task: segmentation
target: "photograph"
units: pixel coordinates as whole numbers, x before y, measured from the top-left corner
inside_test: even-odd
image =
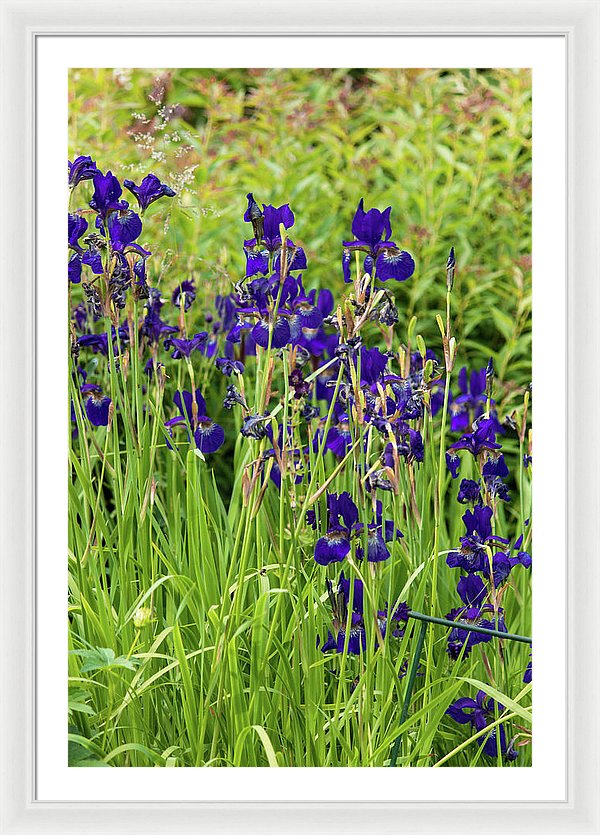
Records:
[[[69,68],[68,77],[68,221],[65,355],[68,359],[68,403],[61,394],[69,456],[57,478],[68,482],[68,647],[68,708],[65,732],[70,767],[530,768],[532,764],[533,427],[532,342],[532,70],[509,66],[485,68]]]

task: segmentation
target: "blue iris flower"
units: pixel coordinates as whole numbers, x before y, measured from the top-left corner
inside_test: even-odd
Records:
[[[141,182],[138,187],[133,181],[127,179],[123,181],[123,185],[135,196],[142,212],[146,210],[150,204],[165,196],[172,197],[176,195],[175,191],[168,186],[162,183],[156,175],[149,173]]]
[[[485,602],[488,591],[482,579],[473,573],[460,578],[457,587],[458,593],[464,605],[460,608],[453,609],[447,614],[446,618],[457,622],[457,626],[449,631],[447,651],[452,660],[458,659],[461,654],[464,659],[468,656],[474,645],[489,642],[493,636],[460,628],[461,622],[471,625],[475,625],[487,629],[497,629],[501,631],[507,631],[504,621],[504,612],[500,607],[495,611],[492,605]]]
[[[75,158],[73,162],[68,161],[68,184],[73,189],[79,182],[93,178],[95,174],[99,173],[96,164],[90,156],[81,155]]]
[[[344,492],[339,495],[330,492],[327,496],[327,513],[328,517],[327,532],[325,536],[320,538],[315,545],[314,558],[318,564],[323,565],[342,561],[350,552],[350,539],[354,531],[358,530],[358,510],[349,493]]]
[[[240,374],[244,374],[244,364],[239,361],[233,360],[227,357],[218,357],[215,362],[216,367],[222,372],[224,376],[231,377],[232,373]]]
[[[474,420],[482,415],[486,408],[486,367],[471,372],[470,379],[467,374],[467,367],[462,367],[458,376],[458,385],[461,393],[453,398],[451,409],[451,431],[463,432],[469,428]]]
[[[184,311],[188,311],[196,297],[196,290],[194,282],[190,280],[184,280],[174,289],[171,299],[172,303],[175,307],[180,308],[183,300]]]
[[[188,339],[172,337],[168,337],[164,343],[165,348],[170,349],[174,349],[171,355],[172,359],[179,359],[183,358],[189,360],[193,352],[201,349],[206,343],[208,338],[208,334],[205,330],[196,334],[192,337]]]
[[[81,388],[81,392],[85,399],[85,408],[86,414],[91,424],[95,426],[107,426],[109,421],[110,409],[112,401],[108,396],[104,395],[102,388],[98,385],[85,383]]]
[[[68,244],[70,248],[81,253],[82,249],[79,244],[79,240],[88,227],[88,223],[86,219],[80,215],[68,213]]]
[[[475,504],[482,504],[480,482],[468,479],[462,479],[458,490],[457,501],[462,504],[468,503]]]
[[[346,642],[348,623],[350,618],[347,654],[358,655],[366,650],[367,640],[365,624],[364,589],[362,581],[358,579],[351,581],[341,572],[336,593],[334,593],[333,584],[327,579],[326,586],[333,617],[333,632],[328,631],[328,635],[320,650],[324,653],[331,651],[342,653]],[[406,603],[400,603],[390,615],[388,608],[376,612],[377,628],[384,639],[389,625],[393,625],[392,636],[403,637],[404,627],[409,617],[409,609]],[[351,588],[352,590],[352,609],[349,614]]]
[[[462,517],[466,530],[466,535],[460,538],[460,550],[451,552],[447,555],[446,562],[449,567],[453,568],[458,567],[470,573],[485,571],[489,566],[489,559],[486,545],[496,542],[507,544],[508,540],[493,535],[491,522],[492,516],[492,508],[488,506],[475,506],[473,510],[467,511]]]
[[[248,206],[244,215],[244,220],[252,223],[255,234],[254,238],[243,241],[246,258],[246,276],[250,277],[260,274],[266,275],[269,271],[270,261],[273,257],[273,270],[278,274],[280,270],[282,242],[280,231],[280,224],[289,230],[294,224],[294,215],[287,203],[277,208],[271,205],[264,204],[262,213],[252,194],[247,194]],[[303,249],[295,246],[294,242],[290,239],[286,239],[286,273],[304,269],[307,265],[306,256]]]
[[[501,445],[495,442],[497,422],[491,418],[481,418],[473,424],[473,432],[465,434],[456,442],[449,447],[449,451],[460,450],[468,450],[475,458],[484,450],[497,450],[501,448]]]
[[[491,722],[495,721],[496,707],[493,700],[480,690],[477,694],[475,700],[468,698],[460,698],[450,705],[446,712],[454,721],[460,724],[469,724],[477,731],[482,731]],[[486,756],[496,757],[499,748],[502,755],[509,760],[514,760],[517,756],[517,752],[512,746],[507,744],[506,735],[504,725],[500,724],[491,730],[489,734],[480,736],[477,741]],[[499,702],[496,708],[500,714],[505,708]]]
[[[109,171],[104,175],[99,170],[93,177],[94,192],[89,206],[97,212],[100,217],[105,218],[109,212],[129,209],[127,201],[119,200],[122,194],[122,188],[117,178]]]
[[[415,269],[415,264],[411,254],[399,248],[391,239],[392,231],[390,221],[391,206],[382,212],[374,207],[365,213],[363,197],[361,198],[352,223],[352,230],[355,240],[343,242],[343,252],[342,263],[344,279],[348,284],[351,280],[351,264],[352,253],[357,250],[365,253],[364,271],[371,273],[375,269],[377,278],[382,281],[393,280],[404,281],[411,277]]]
[[[196,447],[204,454],[210,454],[215,452],[223,445],[225,437],[223,428],[206,415],[206,403],[199,389],[197,389],[194,396],[188,391],[177,391],[172,399],[180,414],[165,422],[170,437],[174,437],[172,431],[174,427],[183,426],[190,427]]]

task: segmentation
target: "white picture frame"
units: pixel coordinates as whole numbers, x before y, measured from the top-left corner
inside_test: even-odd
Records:
[[[238,832],[392,833],[462,833],[466,831],[549,833],[600,833],[600,726],[596,704],[600,691],[600,660],[595,627],[599,568],[594,552],[600,539],[599,490],[600,459],[595,433],[600,401],[595,365],[599,350],[600,280],[600,0],[526,0],[514,5],[488,0],[410,0],[367,3],[305,0],[302,4],[264,0],[259,4],[235,0],[185,2],[162,0],[92,3],[0,0],[0,89],[2,106],[0,232],[3,391],[2,404],[3,471],[0,477],[1,605],[4,659],[1,690],[0,833],[147,833]],[[567,140],[566,144],[567,260],[566,345],[556,344],[556,351],[566,352],[566,379],[557,380],[557,409],[567,416],[567,472],[557,471],[556,480],[567,480],[567,568],[566,593],[567,641],[567,781],[565,798],[558,801],[481,802],[475,794],[470,802],[390,800],[330,802],[241,801],[225,802],[40,800],[36,793],[37,700],[44,697],[36,683],[35,653],[42,624],[37,616],[35,565],[40,497],[36,491],[39,457],[36,441],[45,403],[37,401],[36,332],[45,312],[36,301],[36,269],[43,254],[36,250],[36,55],[39,38],[56,36],[179,35],[215,36],[370,35],[501,37],[540,36],[564,39],[567,58]],[[57,124],[53,129],[66,135],[66,124]]]

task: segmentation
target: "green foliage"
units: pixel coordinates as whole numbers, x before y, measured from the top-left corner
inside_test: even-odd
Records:
[[[71,654],[75,655],[83,659],[83,663],[80,669],[80,673],[86,673],[120,667],[132,670],[136,669],[134,661],[121,656],[117,658],[113,650],[109,648],[98,647],[90,650],[72,650]]]

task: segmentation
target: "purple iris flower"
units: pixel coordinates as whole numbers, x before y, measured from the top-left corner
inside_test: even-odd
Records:
[[[243,363],[239,361],[233,360],[227,357],[218,357],[215,362],[216,367],[226,376],[229,377],[234,373],[239,374],[243,374],[245,369]]]
[[[86,263],[84,257],[86,253],[79,243],[79,240],[88,228],[88,223],[86,219],[80,215],[68,213],[68,246],[72,251],[69,258],[68,265],[68,279],[73,283],[80,283],[82,272],[82,263]]]
[[[468,429],[472,422],[484,413],[486,406],[486,367],[482,368],[478,371],[472,371],[469,379],[467,375],[467,370],[464,366],[460,371],[458,377],[458,384],[461,393],[454,398],[451,407],[451,430],[457,432],[463,432]]]
[[[277,317],[273,325],[271,341],[271,347],[277,349],[281,348],[288,344],[291,338],[291,332],[289,323],[287,318]],[[253,327],[251,331],[251,336],[256,344],[266,349],[269,343],[269,334],[270,326],[268,320],[261,318]]]
[[[367,529],[367,560],[370,562],[381,562],[386,560],[390,557],[390,553],[383,537],[381,526],[374,523],[370,523]],[[356,547],[356,554],[358,559],[362,559],[364,555],[362,544]]]
[[[298,345],[308,351],[310,356],[322,356],[325,351],[336,346],[338,339],[338,334],[327,335],[322,321],[332,313],[334,305],[334,300],[332,292],[326,288],[319,291],[311,290],[307,298],[318,310],[320,314],[320,324],[315,327],[302,323],[301,332],[293,334],[293,344]]]
[[[400,281],[406,280],[414,273],[415,265],[414,261],[409,253],[400,249],[394,242],[390,240],[392,232],[390,221],[391,206],[382,212],[374,208],[365,213],[363,197],[361,198],[352,223],[352,230],[355,240],[343,243],[344,250],[342,262],[344,279],[347,283],[351,280],[350,270],[351,252],[358,250],[366,253],[364,268],[366,272],[372,272],[374,265],[377,278],[382,281],[393,279]]]
[[[486,643],[493,639],[491,635],[460,628],[461,622],[471,625],[476,625],[485,629],[495,629],[506,632],[503,609],[499,608],[495,611],[492,605],[484,602],[487,594],[487,590],[481,578],[475,575],[460,578],[457,590],[464,604],[462,608],[454,608],[446,615],[446,619],[456,621],[458,625],[451,629],[448,637],[447,652],[452,660],[456,660],[462,655],[463,659],[469,655],[473,646],[482,643]]]
[[[334,493],[327,493],[327,508],[328,522],[326,535],[318,540],[315,546],[314,559],[319,565],[327,565],[333,562],[340,562],[350,553],[350,537],[357,528],[358,522],[358,510],[347,491],[338,495]]]
[[[424,446],[421,433],[409,427],[408,432],[408,445],[398,446],[399,453],[403,455],[409,460],[419,463],[424,460]]]
[[[329,429],[325,445],[325,449],[332,451],[338,457],[342,457],[345,455],[352,444],[352,435],[351,435],[349,418],[346,413],[341,413],[338,418],[337,423]]]
[[[259,274],[265,275],[269,269],[269,252],[264,248],[258,249],[254,238],[244,241],[244,250],[246,258],[246,277],[252,277]]]
[[[218,326],[213,326],[213,330],[208,336],[206,341],[200,345],[199,350],[200,353],[210,359],[211,359],[216,355],[218,348]]]
[[[381,353],[377,347],[369,349],[362,345],[360,352],[360,368],[361,382],[371,385],[375,385],[381,378],[389,360],[389,356]]]
[[[385,541],[389,542],[395,539],[404,538],[402,532],[397,528],[392,520],[387,520],[383,521],[383,506],[381,500],[376,500],[375,521],[380,529],[383,531]]]
[[[476,507],[471,511],[466,511],[462,518],[466,528],[467,536],[478,542],[484,543],[492,539],[492,525],[491,527],[492,509],[486,506],[484,507]]]
[[[332,583],[327,579],[326,585],[332,611],[334,632],[328,631],[328,636],[321,648],[322,652],[334,651],[342,654],[346,640],[346,633],[348,621],[351,587],[353,592],[352,610],[350,614],[350,627],[347,650],[349,654],[358,655],[366,650],[367,645],[364,612],[364,590],[362,580],[356,579],[352,582],[341,572],[336,595]],[[388,620],[392,621],[394,628],[391,634],[395,637],[402,637],[405,629],[399,625],[408,621],[409,609],[405,603],[400,603],[390,617],[387,607],[383,610],[377,612],[377,624],[382,637],[385,637],[388,626]]]
[[[180,414],[165,422],[165,426],[172,438],[172,428],[178,426],[189,426],[192,432],[196,446],[203,454],[209,454],[218,450],[224,442],[224,431],[221,426],[205,415],[206,404],[200,390],[196,389],[194,398],[189,390],[177,391],[173,397],[173,401]]]
[[[481,607],[483,604],[487,595],[487,590],[481,578],[473,573],[465,576],[461,576],[457,585],[457,591],[463,602],[467,608]]]
[[[216,452],[222,445],[225,437],[223,428],[211,419],[205,416],[199,416],[197,420],[197,426],[194,432],[194,438],[197,448],[204,454],[208,454]]]
[[[410,354],[409,376],[403,382],[407,392],[404,396],[409,398],[398,405],[406,413],[402,415],[403,419],[411,419],[422,416],[423,408],[422,399],[424,359],[418,351]],[[427,384],[431,392],[431,413],[434,417],[443,406],[445,389],[442,380]],[[425,362],[431,360],[435,371],[439,366],[439,361],[435,352],[431,349],[426,349]],[[452,402],[452,393],[449,391],[449,402]],[[396,386],[392,385],[392,389],[397,394]]]
[[[77,343],[79,347],[88,347],[92,349],[94,353],[100,353],[107,357],[108,353],[108,336],[106,332],[99,334],[83,334],[78,338]]]
[[[495,498],[504,501],[510,501],[510,495],[507,487],[502,480],[509,475],[509,471],[502,454],[496,457],[490,455],[487,460],[482,469],[482,474],[488,493]]]
[[[174,289],[171,300],[175,307],[180,308],[183,299],[184,311],[188,311],[196,297],[196,290],[194,282],[190,280],[184,280]]]
[[[178,328],[167,324],[162,320],[159,313],[160,307],[150,306],[142,323],[140,330],[141,334],[147,338],[151,344],[155,345],[159,343],[160,339],[171,334],[178,332]]]
[[[492,508],[488,506],[476,506],[472,510],[466,511],[462,518],[466,529],[466,535],[460,539],[461,546],[459,551],[452,551],[447,555],[446,564],[452,568],[459,567],[469,573],[486,571],[489,567],[489,560],[486,545],[493,542],[507,544],[507,540],[493,535],[491,526]]]
[[[481,496],[480,483],[469,479],[462,479],[459,488],[457,497],[457,501],[462,504],[468,503],[475,504],[481,504]]]
[[[390,220],[391,207],[386,208],[383,212],[375,208],[371,209],[367,212],[364,211],[364,198],[361,198],[352,222],[352,230],[355,240],[351,242],[344,242],[344,246],[350,247],[354,249],[363,248],[374,256],[376,246],[382,242],[387,242],[391,238],[392,232]]]
[[[531,568],[532,563],[532,559],[530,554],[522,549],[523,536],[521,535],[511,547],[510,544],[506,550],[499,551],[494,554],[492,560],[492,568],[495,588],[499,587],[509,576],[512,570],[517,564],[527,569]],[[489,560],[482,570],[483,575],[489,578]],[[516,552],[515,556],[511,555]]]
[[[310,332],[318,330],[323,322],[323,314],[317,305],[315,305],[315,290],[307,295],[304,290],[302,283],[302,276],[297,277],[295,289],[295,295],[293,299],[286,299],[291,315],[289,320],[292,339],[294,343],[302,336],[307,329]]]
[[[77,343],[79,347],[91,347],[94,353],[100,353],[107,357],[108,353],[108,336],[107,331],[99,334],[84,334],[78,338]],[[113,326],[111,329],[111,333],[115,354],[118,352],[118,341],[125,345],[129,340],[129,331],[127,325],[120,325],[117,332]]]
[[[107,426],[109,421],[110,406],[112,402],[110,398],[103,394],[102,388],[98,385],[87,383],[81,386],[81,392],[85,399],[85,410],[90,423],[95,426]]]
[[[86,265],[89,266],[93,274],[97,275],[101,275],[103,272],[102,256],[100,251],[96,246],[90,245],[83,253],[81,257],[81,262]]]
[[[454,452],[446,452],[445,457],[447,467],[451,475],[452,479],[457,479],[460,467],[461,461],[459,456]]]
[[[290,320],[292,313],[284,304],[298,292],[294,279],[287,279],[282,288],[277,311],[275,309],[275,300],[278,296],[280,286],[278,275],[273,275],[268,278],[257,278],[247,283],[241,282],[237,285],[238,294],[235,310],[237,321],[229,330],[225,340],[230,343],[240,343],[245,333],[245,351],[250,354],[250,345],[266,348],[270,343],[272,348],[282,348],[290,342],[291,336]],[[250,328],[250,335],[246,333]]]
[[[523,683],[532,683],[532,661],[531,657],[526,668],[523,678]],[[530,657],[531,653],[530,651]]]
[[[88,314],[87,306],[83,303],[79,303],[72,308],[72,316],[75,328],[78,332],[83,333],[85,332],[87,326]]]
[[[246,269],[246,276],[250,277],[260,273],[264,275],[268,272],[270,255],[275,255],[273,267],[275,272],[279,272],[282,242],[280,234],[280,223],[288,230],[294,225],[294,216],[288,204],[283,205],[278,208],[264,204],[262,215],[258,206],[251,193],[247,195],[248,207],[244,215],[244,221],[252,222],[255,237],[244,242],[244,248],[247,260]],[[306,257],[303,248],[295,246],[292,240],[286,239],[286,254],[287,272],[305,269],[307,265]]]
[[[286,275],[292,272],[307,269],[307,260],[305,252],[303,248],[295,245],[291,239],[286,239]],[[273,265],[273,269],[277,274],[281,274],[281,260],[282,250],[281,247],[275,252],[275,257]]]
[[[348,641],[348,653],[357,655],[366,650],[366,632],[362,614],[353,612],[351,616],[351,622],[350,633]],[[341,627],[334,636],[329,630],[327,640],[322,644],[321,651],[324,653],[334,650],[338,653],[343,653],[346,635],[346,627]]]
[[[149,297],[150,289],[149,285],[147,284],[146,261],[146,256],[138,259],[134,265],[133,271],[135,278],[135,289],[137,292],[137,297],[146,299]]]
[[[475,730],[480,731],[487,727],[489,721],[495,721],[496,709],[493,700],[480,690],[477,694],[475,700],[468,698],[460,698],[450,705],[446,712],[454,721],[460,724],[470,724]],[[501,754],[509,760],[517,759],[517,751],[507,743],[504,725],[500,724],[491,730],[487,736],[483,735],[477,739],[478,743],[482,748],[484,754],[491,757],[497,756],[498,748],[498,741]],[[496,708],[500,714],[505,708],[499,702]],[[499,740],[496,734],[499,730]]]
[[[194,351],[199,350],[204,346],[208,338],[208,333],[204,331],[195,334],[191,339],[186,339],[173,337],[169,337],[165,340],[164,345],[167,350],[175,348],[171,356],[174,360],[183,358],[188,359]]]
[[[79,182],[93,178],[95,174],[99,173],[96,164],[90,156],[77,156],[73,162],[68,161],[68,184],[73,189]]]
[[[80,255],[76,252],[71,254],[68,263],[68,280],[72,283],[80,283],[82,274],[82,260]]]
[[[82,251],[79,241],[80,238],[88,228],[88,223],[86,219],[80,215],[68,213],[68,246],[78,252]]]
[[[108,218],[107,223],[108,230],[112,248],[115,252],[123,252],[125,248],[131,244],[138,238],[142,231],[142,223],[140,218],[136,213],[129,209],[111,212]],[[141,254],[150,255],[145,250]]]
[[[275,273],[268,277],[259,277],[249,281],[243,280],[235,287],[237,291],[235,312],[237,316],[237,322],[229,330],[226,337],[226,342],[239,343],[245,338],[244,349],[246,354],[250,354],[252,349],[257,345],[266,348],[270,344],[272,348],[279,349],[290,343],[299,344],[304,338],[305,332],[316,331],[320,328],[322,321],[322,311],[314,304],[315,292],[305,293],[301,276],[295,277],[287,276],[281,286],[279,275]]]
[[[484,450],[496,450],[501,448],[501,445],[495,442],[496,432],[496,421],[491,418],[481,418],[473,424],[473,431],[462,436],[460,440],[456,442],[449,447],[449,451],[456,450],[467,449],[475,458]]]
[[[397,375],[384,374],[381,378],[382,385],[389,388],[394,396],[392,413],[397,412],[400,421],[416,420],[422,416],[423,412],[423,401],[421,385],[415,386],[410,378],[405,379]],[[377,391],[377,386],[371,386],[372,390]]]
[[[421,433],[417,430],[412,429],[407,423],[401,420],[396,420],[389,423],[396,439],[396,448],[398,456],[405,459],[409,463],[415,462],[420,464],[424,459],[424,447]],[[389,443],[385,446],[382,458],[384,465],[393,469],[395,461],[393,444]]]
[[[271,205],[267,205],[263,204],[263,240],[266,247],[270,252],[275,252],[281,247],[280,225],[282,224],[287,229],[291,228],[294,224],[295,219],[288,203],[277,208]]]
[[[236,305],[234,295],[230,294],[225,296],[217,295],[215,299],[215,307],[219,317],[220,317],[222,329],[227,330],[231,328],[235,323],[236,319]]]
[[[348,617],[348,608],[350,604],[350,580],[346,579],[342,571],[339,579],[337,596],[334,596],[331,581],[325,581],[332,609],[335,636],[328,632],[328,637],[321,649],[323,653],[333,650],[341,654],[344,650]],[[366,650],[366,632],[364,624],[364,592],[362,580],[356,579],[352,582],[353,590],[353,597],[352,610],[350,616],[350,631],[348,637],[348,653],[357,655]]]
[[[160,181],[154,174],[150,173],[141,182],[137,187],[134,182],[127,179],[123,181],[123,185],[135,196],[142,212],[146,210],[150,204],[164,196],[171,197],[175,196],[175,191]]]
[[[122,194],[122,188],[117,178],[109,170],[105,175],[98,171],[93,177],[94,193],[89,205],[93,209],[104,219],[110,211],[128,210],[128,203],[119,199]]]
[[[195,421],[198,415],[203,415],[206,411],[206,404],[200,389],[196,389],[195,395],[196,405],[196,418],[194,418],[193,398],[192,393],[186,390],[180,391],[176,391],[173,397],[173,402],[180,413],[180,418],[172,419],[185,422],[187,420],[192,428],[195,428]]]
[[[448,637],[447,650],[448,655],[453,661],[457,661],[461,656],[466,659],[469,655],[473,647],[479,644],[488,642],[492,637],[491,635],[487,636],[481,633],[463,629],[458,626],[451,630]],[[470,612],[462,610],[453,610],[447,615],[447,619],[457,619],[465,622],[471,625],[476,625],[483,628],[495,628],[495,624],[490,620],[479,618],[480,612],[477,608],[470,611],[475,617],[469,617]],[[451,616],[456,614],[456,618]]]

